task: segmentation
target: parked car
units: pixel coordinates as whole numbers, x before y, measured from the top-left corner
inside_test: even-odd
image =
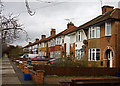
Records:
[[[25,55],[21,56],[21,58],[33,58],[39,55],[37,54],[23,54]]]
[[[33,58],[30,58],[31,61],[49,61],[49,59],[43,56],[37,56]]]
[[[72,60],[67,58],[55,58],[57,59],[52,59],[47,62],[47,65],[57,65],[67,62],[67,61],[72,62]]]
[[[52,64],[56,59],[52,59],[48,61],[47,64],[48,65]]]

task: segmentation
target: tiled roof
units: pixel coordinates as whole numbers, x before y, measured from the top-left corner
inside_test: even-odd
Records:
[[[27,45],[23,48],[27,47],[32,46],[38,43],[49,40],[56,37],[60,35],[65,35],[78,30],[80,29],[84,29],[85,28],[93,25],[99,23],[103,21],[105,21],[109,19],[115,19],[120,20],[120,9],[117,8],[111,11],[109,11],[104,14],[100,15],[97,17],[93,19],[82,25],[78,27],[74,26],[74,25],[69,28],[70,29],[65,29],[65,30],[59,33],[48,37],[49,38],[42,39],[39,41],[37,41],[33,43]]]
[[[33,43],[27,45],[23,48],[25,48],[29,47],[33,45]]]
[[[100,15],[95,18],[80,26],[76,29],[73,31],[67,32],[70,33],[76,31],[80,29],[84,29],[85,28],[96,24],[107,20],[110,19],[116,19],[120,20],[120,9],[117,8],[111,11],[109,11],[102,15]]]

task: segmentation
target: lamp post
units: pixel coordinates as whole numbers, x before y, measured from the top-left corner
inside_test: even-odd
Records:
[[[1,0],[0,1],[0,59],[2,56],[2,4]]]

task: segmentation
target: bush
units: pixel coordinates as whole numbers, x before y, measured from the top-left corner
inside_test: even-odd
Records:
[[[60,66],[64,67],[66,66],[69,67],[67,66],[74,67],[88,67],[88,61],[84,58],[80,60],[75,60],[74,62],[71,58],[70,60],[70,57],[65,57],[67,58],[62,58],[52,63],[54,64],[51,65],[56,66]]]

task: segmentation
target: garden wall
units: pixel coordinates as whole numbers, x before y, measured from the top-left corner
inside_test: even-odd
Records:
[[[41,65],[34,65],[33,70],[36,70],[34,71],[39,70],[44,70],[45,71],[45,75],[51,75],[66,76],[115,76],[115,73],[118,72],[120,73],[120,69],[114,68],[102,68],[88,67],[61,67],[55,66]]]

